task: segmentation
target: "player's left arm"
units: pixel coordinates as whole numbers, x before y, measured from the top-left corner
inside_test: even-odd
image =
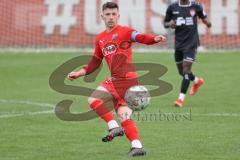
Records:
[[[154,36],[156,35],[147,34],[143,34],[136,31],[133,31],[131,34],[131,41],[140,43],[150,45],[157,43],[166,41],[166,37],[162,35],[158,35]]]
[[[203,20],[202,18],[202,22],[209,28],[211,28],[212,25],[208,18],[204,18]]]
[[[198,4],[197,10],[197,14],[199,18],[201,18],[203,23],[209,28],[210,28],[212,24],[211,23],[209,20],[207,15],[202,6],[203,5]]]

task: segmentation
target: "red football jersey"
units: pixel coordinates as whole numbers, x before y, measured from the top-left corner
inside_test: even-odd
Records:
[[[95,48],[94,56],[100,59],[101,61],[104,57],[113,78],[120,79],[136,78],[138,76],[137,75],[132,65],[132,49],[131,47],[133,42],[132,42],[131,38],[132,32],[136,31],[126,26],[122,26],[118,25],[110,32],[105,31],[101,33],[96,37],[96,41]]]

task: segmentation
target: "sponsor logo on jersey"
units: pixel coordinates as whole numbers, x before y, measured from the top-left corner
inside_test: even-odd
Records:
[[[186,25],[189,26],[194,25],[193,17],[186,17]]]
[[[117,51],[117,44],[113,43],[108,43],[103,47],[102,52],[104,56],[107,56],[113,54],[115,54]]]
[[[193,18],[194,17],[196,13],[197,12],[193,9],[190,10],[190,14]]]
[[[105,41],[101,40],[98,42],[102,45],[104,42]]]
[[[182,17],[178,17],[176,21],[176,25],[179,26],[185,25],[188,26],[194,25],[193,17],[188,17],[184,18]]]
[[[179,14],[179,11],[173,11],[173,14]]]

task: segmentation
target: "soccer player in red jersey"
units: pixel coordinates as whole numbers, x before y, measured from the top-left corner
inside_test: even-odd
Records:
[[[125,26],[118,25],[118,21],[120,17],[118,4],[111,2],[107,2],[102,7],[102,13],[101,17],[105,24],[106,30],[100,33],[96,38],[94,55],[88,64],[78,71],[69,73],[68,78],[69,80],[73,80],[85,75],[89,74],[96,70],[100,65],[103,59],[104,58],[111,73],[111,78],[108,78],[97,87],[88,100],[90,107],[107,123],[109,130],[109,134],[101,140],[105,142],[111,141],[115,136],[123,136],[124,133],[131,143],[131,148],[127,155],[132,156],[141,156],[146,154],[139,137],[137,128],[131,117],[133,111],[125,104],[124,95],[127,89],[130,87],[138,84],[137,75],[132,65],[132,49],[131,47],[132,43],[136,42],[149,45],[161,42],[167,39],[161,35],[154,36],[140,33],[135,30]],[[114,107],[121,123],[122,129],[117,123],[112,113],[108,108],[106,104],[109,101],[113,101]]]

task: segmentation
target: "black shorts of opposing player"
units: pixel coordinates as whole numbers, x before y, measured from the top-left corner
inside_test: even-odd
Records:
[[[192,64],[195,60],[196,55],[197,51],[196,53],[197,49],[195,48],[191,49],[180,49],[182,50],[178,49],[175,49],[175,62],[178,64],[182,63],[184,61],[188,62],[192,62]]]

